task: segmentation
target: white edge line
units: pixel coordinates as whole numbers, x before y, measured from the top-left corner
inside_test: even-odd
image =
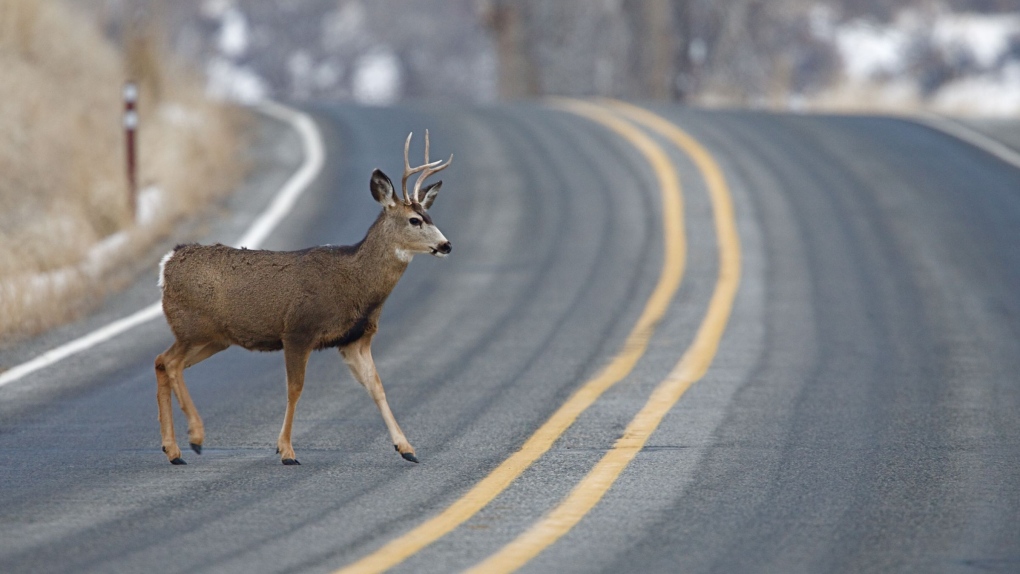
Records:
[[[313,120],[306,114],[267,100],[257,106],[259,110],[272,117],[290,124],[298,133],[303,144],[305,159],[301,166],[285,183],[271,203],[237,242],[237,246],[256,248],[266,239],[293,207],[299,197],[317,176],[324,162],[324,150],[320,134]],[[0,388],[28,375],[113,338],[135,327],[162,316],[161,302],[156,302],[120,319],[114,321],[87,334],[49,350],[0,374]]]
[[[81,337],[47,351],[32,359],[0,374],[0,387],[60,361],[112,338],[139,325],[162,315],[161,302],[156,302],[128,316],[112,322]]]
[[[258,107],[261,111],[282,121],[289,123],[299,132],[304,148],[305,160],[301,167],[288,180],[269,206],[236,243],[236,247],[258,248],[269,235],[290,211],[298,198],[318,175],[324,162],[324,150],[320,134],[313,120],[305,114],[268,100]]]
[[[924,114],[910,118],[922,124],[947,134],[981,149],[1020,169],[1020,153],[1007,145],[977,130],[957,121],[932,114]]]

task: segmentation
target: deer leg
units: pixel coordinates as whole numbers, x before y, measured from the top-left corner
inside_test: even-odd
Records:
[[[311,351],[307,346],[299,345],[289,345],[285,341],[284,346],[284,354],[287,378],[288,401],[283,426],[279,437],[277,450],[281,456],[281,460],[284,465],[296,465],[300,464],[297,460],[291,442],[292,425],[296,406],[303,388],[306,365]]]
[[[211,342],[203,345],[193,346],[189,348],[184,357],[180,372],[171,377],[172,387],[181,408],[188,420],[188,427],[189,443],[191,447],[197,454],[201,454],[202,446],[204,439],[204,425],[191,398],[183,377],[183,370],[196,364],[227,348],[229,345],[217,342]]]
[[[185,348],[178,340],[163,353],[157,356],[155,363],[155,371],[157,382],[157,400],[162,442],[162,449],[171,463],[176,465],[187,464],[181,457],[181,452],[176,443],[172,415],[171,394],[174,386],[173,377],[174,372],[179,376],[183,366],[182,360]]]
[[[405,437],[389,407],[381,380],[377,372],[371,353],[371,339],[367,337],[340,349],[343,359],[350,369],[353,375],[368,392],[378,407],[396,449],[404,459],[415,463],[419,462],[415,455],[415,451]]]

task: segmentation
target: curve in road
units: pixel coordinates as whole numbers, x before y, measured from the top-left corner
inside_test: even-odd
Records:
[[[665,246],[661,186],[645,157],[621,136],[584,118],[541,106],[522,104],[488,108],[413,106],[379,109],[326,105],[313,109],[331,159],[264,246],[281,249],[357,241],[376,214],[366,183],[372,168],[400,172],[400,145],[407,132],[430,128],[436,150],[457,156],[432,216],[456,248],[448,260],[416,259],[386,306],[374,352],[391,404],[423,463],[411,466],[394,454],[374,406],[332,352],[312,356],[293,440],[304,466],[283,468],[272,451],[285,397],[281,357],[230,350],[188,371],[192,395],[206,422],[208,445],[186,468],[167,465],[158,449],[152,358],[170,343],[166,327],[156,321],[0,389],[0,570],[13,572],[112,571],[329,571],[363,557],[449,507],[516,450],[623,347],[660,278]],[[660,105],[652,110],[700,141],[718,161],[730,188],[741,249],[741,284],[713,364],[668,412],[598,503],[577,524],[521,568],[537,572],[643,571],[1013,571],[1020,562],[1020,442],[1020,328],[1019,171],[1006,162],[927,127],[893,119],[702,111]],[[631,373],[607,390],[505,490],[461,525],[394,567],[394,571],[445,572],[465,569],[496,553],[565,499],[614,444],[693,341],[721,270],[709,187],[692,159],[649,131],[684,180],[685,276]],[[131,300],[149,301],[156,291],[149,277],[122,302],[113,300],[100,314],[114,315]]]

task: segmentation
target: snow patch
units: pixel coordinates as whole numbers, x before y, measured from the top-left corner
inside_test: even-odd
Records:
[[[896,74],[902,71],[904,66],[904,56],[909,40],[909,32],[898,28],[879,26],[859,18],[835,29],[835,44],[843,59],[845,75],[853,81],[864,81],[881,74]]]
[[[136,199],[136,221],[138,226],[144,226],[154,221],[162,209],[164,202],[164,196],[160,187],[151,185],[140,190]]]
[[[399,58],[391,51],[385,48],[379,48],[368,53],[359,58],[354,69],[352,81],[352,89],[355,100],[362,104],[382,106],[391,105],[399,99],[402,85],[401,71]]]
[[[246,54],[249,44],[249,35],[247,19],[239,9],[232,7],[223,12],[221,16],[221,24],[217,41],[218,48],[221,53],[231,58],[240,58]]]
[[[971,114],[976,111],[988,115],[1020,115],[1020,62],[1013,62],[997,72],[968,77],[949,83],[937,92],[933,98],[932,105],[938,111],[951,114]]]
[[[1014,37],[1020,33],[1020,16],[1008,15],[993,15],[962,13],[958,14],[945,14],[937,19],[931,32],[933,40],[944,49],[956,48],[966,50],[981,68],[989,68],[997,64],[1001,57],[1007,53]]]
[[[83,278],[96,278],[106,274],[129,246],[131,235],[130,229],[114,233],[102,239],[89,248],[78,262],[48,271],[28,274],[0,279],[0,291],[3,297],[21,301],[25,306],[35,304],[39,300],[70,289]],[[164,202],[164,195],[160,187],[148,186],[139,191],[137,199],[137,212],[136,227],[143,227],[154,220],[161,213]],[[48,222],[57,230],[74,222],[58,218]]]
[[[830,42],[841,56],[846,84],[826,93],[828,99],[838,98],[841,90],[849,95],[869,93],[868,103],[880,107],[890,104],[899,107],[911,107],[922,104],[944,113],[989,114],[1020,114],[1020,60],[1015,52],[1020,36],[1020,14],[984,14],[904,9],[891,23],[885,24],[862,18],[839,23],[831,10],[817,8],[810,13],[810,27],[813,35],[823,42]],[[911,71],[930,67],[933,57],[942,67],[937,76],[925,78]]]
[[[213,98],[236,101],[245,104],[255,104],[265,99],[269,92],[267,83],[252,67],[240,63],[248,53],[250,41],[250,33],[248,19],[240,8],[231,0],[206,0],[202,7],[203,14],[212,19],[219,20],[219,28],[216,40],[217,54],[208,59],[206,64],[207,92]]]
[[[220,99],[237,101],[246,104],[254,104],[268,97],[268,89],[264,80],[250,67],[236,64],[228,59],[220,57],[211,58],[206,66],[207,86],[207,93],[212,97]]]

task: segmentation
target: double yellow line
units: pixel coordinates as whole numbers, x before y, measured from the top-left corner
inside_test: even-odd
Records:
[[[474,572],[513,572],[564,535],[594,507],[637,453],[682,394],[708,370],[726,326],[739,281],[740,253],[732,203],[722,172],[710,154],[695,140],[667,120],[644,109],[614,101],[612,108],[576,100],[557,100],[556,106],[606,126],[631,143],[649,161],[658,181],[662,198],[664,241],[664,261],[660,277],[644,309],[618,355],[595,376],[574,393],[520,449],[443,512],[337,573],[381,572],[394,567],[462,524],[507,488],[526,468],[543,455],[577,418],[607,390],[628,375],[647,348],[650,339],[681,282],[686,260],[682,198],[679,177],[666,152],[634,124],[640,124],[661,134],[690,156],[705,178],[713,207],[720,254],[719,278],[706,315],[693,342],[666,379],[655,390],[642,410],[635,416],[620,439],[559,506],[502,549],[470,570]]]

